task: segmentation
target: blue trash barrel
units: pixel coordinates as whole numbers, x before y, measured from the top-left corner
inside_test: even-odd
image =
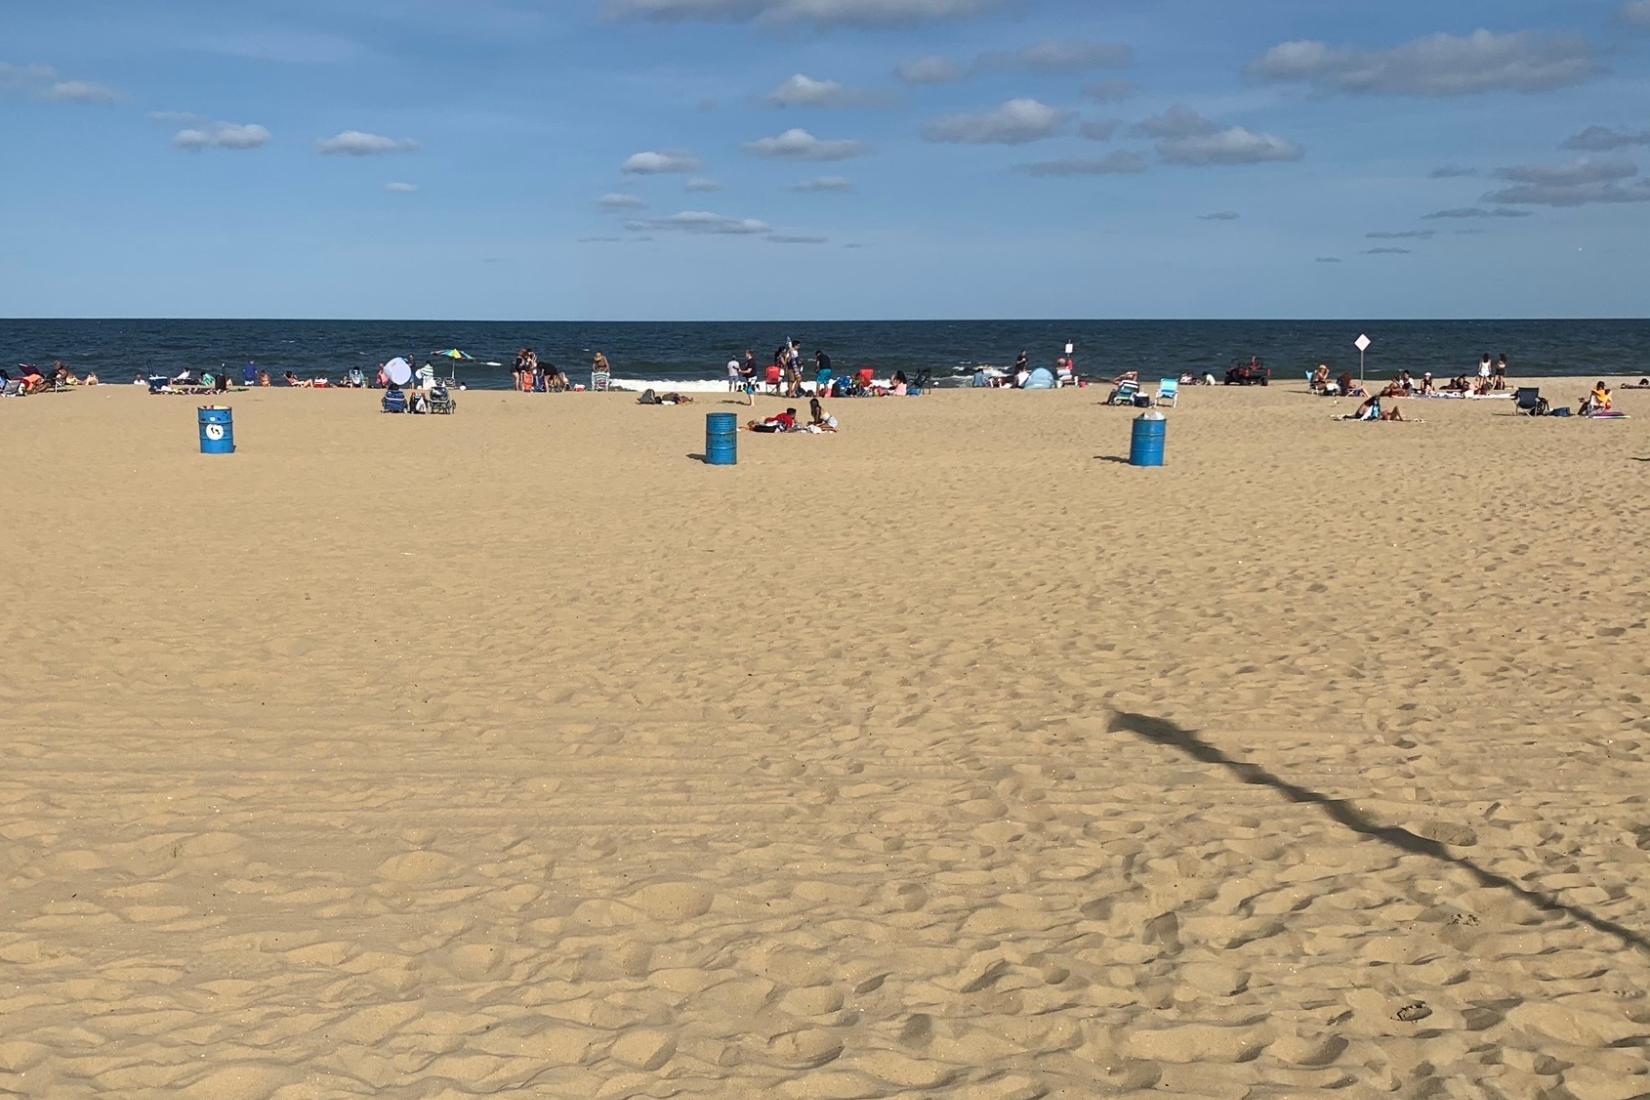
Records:
[[[705,463],[711,465],[737,465],[737,436],[738,426],[736,414],[728,412],[707,413],[706,422],[706,438]]]
[[[200,406],[198,412],[200,451],[204,454],[232,454],[235,450],[231,407],[226,406]]]
[[[1129,461],[1131,465],[1141,467],[1161,467],[1164,463],[1166,420],[1161,413],[1154,410],[1141,415],[1133,420]]]

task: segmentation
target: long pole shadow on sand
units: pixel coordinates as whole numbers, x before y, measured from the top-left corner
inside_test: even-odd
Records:
[[[1445,845],[1396,826],[1382,825],[1357,811],[1345,801],[1287,781],[1258,765],[1233,759],[1189,730],[1164,719],[1128,712],[1116,712],[1110,727],[1114,731],[1125,731],[1152,743],[1176,750],[1198,761],[1223,767],[1246,783],[1271,787],[1294,803],[1319,807],[1326,816],[1352,831],[1407,853],[1420,855],[1464,869],[1482,885],[1512,893],[1547,913],[1566,916],[1650,955],[1650,942],[1638,933],[1580,907],[1561,902],[1550,894],[1530,889],[1450,851]]]

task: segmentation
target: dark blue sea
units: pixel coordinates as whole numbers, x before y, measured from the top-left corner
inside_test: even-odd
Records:
[[[1508,355],[1511,376],[1570,375],[1620,378],[1650,374],[1650,320],[1296,321],[772,321],[689,323],[242,320],[0,319],[0,364],[67,362],[78,372],[95,371],[106,382],[126,382],[139,374],[227,368],[235,379],[249,360],[278,379],[283,372],[336,378],[354,366],[373,374],[378,364],[398,354],[433,361],[471,388],[510,388],[509,364],[518,348],[529,345],[580,381],[598,349],[613,363],[615,378],[674,381],[723,379],[727,360],[750,349],[762,365],[787,337],[801,341],[806,359],[823,347],[837,370],[872,365],[881,375],[929,370],[936,381],[969,376],[977,366],[1008,366],[1023,349],[1035,365],[1052,365],[1068,340],[1076,344],[1079,372],[1093,376],[1135,369],[1146,375],[1188,370],[1221,372],[1232,360],[1258,354],[1281,379],[1293,378],[1325,361],[1337,372],[1358,369],[1357,335],[1369,334],[1368,372],[1377,377],[1402,370],[1446,376],[1473,372],[1481,354]],[[476,361],[456,363],[435,353],[457,347]]]

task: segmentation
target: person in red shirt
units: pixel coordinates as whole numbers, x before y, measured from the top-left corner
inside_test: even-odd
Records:
[[[753,432],[768,433],[780,433],[796,431],[796,408],[787,408],[784,413],[777,414],[759,422],[754,420],[747,423],[747,429]]]

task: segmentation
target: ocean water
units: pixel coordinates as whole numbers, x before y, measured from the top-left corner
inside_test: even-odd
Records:
[[[1339,370],[1358,370],[1357,335],[1372,337],[1367,369],[1376,378],[1402,370],[1446,376],[1474,372],[1480,355],[1508,355],[1511,376],[1560,375],[1620,378],[1650,374],[1650,320],[1290,321],[1135,321],[1111,320],[929,321],[777,321],[672,323],[244,320],[0,319],[0,364],[64,360],[80,372],[95,370],[104,381],[127,382],[140,373],[228,368],[235,379],[249,360],[278,378],[289,369],[301,377],[338,376],[354,366],[373,374],[378,364],[398,354],[429,360],[436,351],[457,346],[481,362],[456,364],[457,379],[470,388],[510,388],[509,364],[518,348],[529,345],[580,382],[596,350],[606,353],[618,378],[683,382],[724,378],[726,361],[750,348],[764,366],[783,339],[797,338],[810,362],[815,349],[825,348],[838,372],[870,364],[881,375],[930,371],[936,380],[963,379],[979,366],[1007,366],[1025,349],[1034,365],[1051,365],[1069,339],[1076,344],[1079,371],[1092,376],[1136,369],[1146,376],[1186,371],[1221,373],[1234,359],[1260,355],[1280,380],[1298,377],[1321,361]],[[452,361],[435,359],[445,376]]]

